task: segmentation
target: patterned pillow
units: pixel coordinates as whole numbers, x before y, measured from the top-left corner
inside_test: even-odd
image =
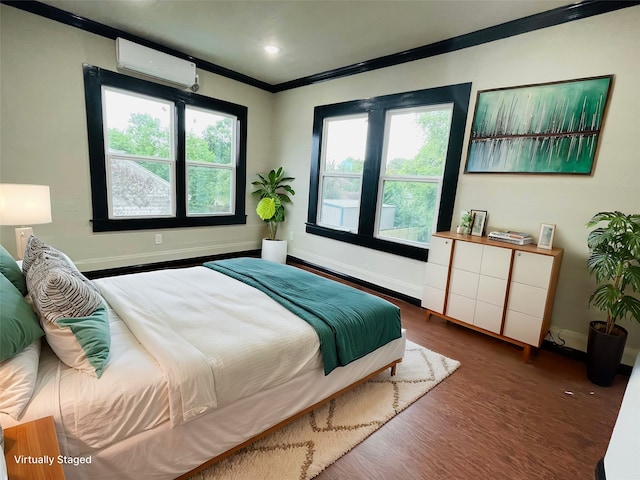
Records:
[[[36,309],[42,318],[50,322],[54,322],[61,318],[88,316],[102,304],[103,300],[97,289],[92,282],[82,275],[65,254],[31,236],[28,242],[23,263],[23,270],[26,275],[27,288]]]
[[[43,259],[33,264],[27,275],[27,282],[31,298],[35,307],[43,320],[54,323],[62,318],[77,317],[84,317],[92,314],[103,302],[102,298],[98,292],[73,272],[61,265]]]
[[[66,254],[43,242],[35,236],[31,235],[28,240],[22,264],[22,270],[26,278],[29,271],[34,264],[42,270],[57,265],[61,266],[67,269],[72,273],[85,282],[93,289],[98,292],[92,282],[82,275],[71,260]],[[43,260],[47,262],[45,266],[39,265]]]
[[[40,317],[47,341],[60,360],[72,368],[100,377],[109,357],[110,339],[108,316],[102,297],[93,283],[81,274],[66,255],[32,236],[28,242],[23,263],[29,294]]]
[[[22,268],[24,275],[26,276],[31,266],[36,259],[43,253],[47,253],[47,251],[51,249],[51,247],[36,237],[31,235],[27,241],[23,257]],[[52,251],[49,251],[50,254],[56,254]]]

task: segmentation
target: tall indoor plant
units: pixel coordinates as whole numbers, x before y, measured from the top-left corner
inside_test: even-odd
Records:
[[[640,300],[637,295],[640,291],[640,214],[626,215],[618,211],[597,213],[587,224],[587,228],[597,227],[590,231],[588,237],[589,255],[587,265],[590,274],[594,274],[598,286],[589,299],[589,303],[607,314],[606,321],[592,321],[590,325],[587,351],[588,359],[587,371],[589,379],[596,384],[606,386],[611,384],[620,364],[627,336],[627,330],[616,323],[622,319],[632,319],[640,322]]]
[[[278,227],[285,219],[285,204],[291,203],[291,199],[288,195],[295,196],[295,191],[288,183],[294,180],[294,177],[286,177],[283,168],[279,167],[277,170],[273,169],[265,175],[258,174],[259,179],[251,183],[257,188],[252,194],[259,197],[259,201],[256,208],[256,212],[261,219],[267,224],[268,230],[268,238],[263,240],[262,249],[262,257],[267,259],[284,263],[286,256],[287,244],[286,240],[277,240],[277,233]]]

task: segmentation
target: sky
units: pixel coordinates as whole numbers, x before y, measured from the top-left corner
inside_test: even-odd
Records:
[[[364,150],[366,139],[367,120],[365,116],[354,116],[346,119],[336,120],[330,120],[329,140],[326,155],[327,160],[338,163],[343,159],[350,157],[364,160]],[[394,114],[391,126],[391,132],[387,158],[391,159],[400,158],[414,158],[424,142],[422,129],[418,126],[415,120],[415,112],[406,114]]]
[[[106,95],[108,108],[106,110],[107,122],[108,128],[116,128],[120,130],[125,130],[127,126],[132,113],[147,113],[160,120],[161,125],[164,129],[170,126],[172,102],[140,96],[129,93],[123,94],[113,89],[105,89],[104,94]],[[189,106],[187,116],[187,130],[199,135],[208,125],[216,123],[217,121],[225,119],[226,117],[191,107]]]

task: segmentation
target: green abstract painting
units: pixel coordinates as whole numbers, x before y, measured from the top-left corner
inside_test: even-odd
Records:
[[[465,171],[467,173],[531,173],[590,174],[592,171],[613,75],[583,79],[509,88],[479,91],[477,98]]]

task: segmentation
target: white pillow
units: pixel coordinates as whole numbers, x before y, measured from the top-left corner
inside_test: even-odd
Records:
[[[39,338],[23,350],[13,357],[0,363],[0,411],[9,415],[17,421],[29,402],[34,391],[38,369],[41,345]]]

